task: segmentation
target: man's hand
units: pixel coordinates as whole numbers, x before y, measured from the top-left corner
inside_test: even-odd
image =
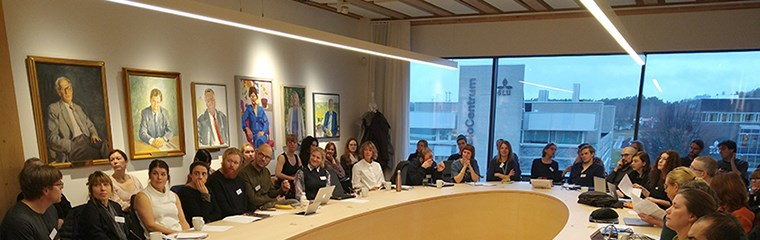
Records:
[[[437,171],[440,172],[442,172],[445,168],[445,164],[443,162],[439,162],[441,163],[438,163],[437,167]]]
[[[622,167],[623,163],[623,159],[620,159],[617,163],[613,171],[616,172]]]
[[[158,138],[154,138],[154,139],[151,143],[151,145],[157,148],[164,146],[165,142],[165,140],[163,138],[159,137]]]
[[[100,142],[101,140],[98,136],[94,135],[92,135],[91,138],[91,140],[93,144],[96,143]]]
[[[425,161],[422,164],[422,168],[425,168],[426,169],[432,166],[433,162],[432,159],[429,159]]]

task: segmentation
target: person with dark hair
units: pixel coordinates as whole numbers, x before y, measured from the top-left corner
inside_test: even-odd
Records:
[[[272,175],[267,168],[272,158],[272,149],[270,145],[266,144],[261,144],[256,152],[255,158],[249,165],[242,168],[239,173],[238,178],[242,179],[245,184],[245,189],[244,191],[247,196],[248,209],[254,210],[259,209],[268,209],[274,207],[276,202],[285,202],[285,199],[282,195],[289,190],[291,186],[288,181],[283,181],[280,188],[275,188],[270,177]]]
[[[441,178],[442,173],[445,168],[443,161],[437,164],[434,160],[433,154],[431,148],[425,147],[421,152],[418,159],[416,159],[410,162],[407,167],[407,172],[406,181],[403,182],[409,185],[422,185],[426,184],[424,179],[429,178],[427,183],[431,183],[436,180]]]
[[[348,177],[339,162],[337,156],[337,148],[335,143],[331,142],[327,142],[325,149],[325,154],[324,165],[327,170],[337,175],[338,178],[341,182],[348,181]],[[339,183],[334,183],[337,184]]]
[[[738,174],[723,173],[715,176],[711,183],[711,187],[713,188],[720,200],[719,205],[720,210],[733,214],[739,221],[745,233],[748,233],[752,230],[755,214],[747,208],[748,193],[747,192],[744,184]]]
[[[718,162],[718,167],[719,171],[728,172],[732,172],[739,175],[743,180],[746,186],[748,186],[748,162],[740,159],[736,159],[736,142],[730,140],[726,140],[719,143],[718,147],[722,160]]]
[[[692,140],[690,144],[690,148],[688,154],[680,159],[681,166],[690,167],[690,166],[695,159],[696,158],[700,156],[700,154],[704,148],[704,143],[703,141],[699,139],[694,139],[696,140]]]
[[[460,134],[459,136],[458,134],[456,141],[459,150],[460,151],[449,156],[447,160],[458,160],[462,158],[462,152],[467,144],[467,140],[466,136]]]
[[[189,168],[191,181],[179,188],[176,192],[182,204],[183,211],[185,214],[185,219],[193,228],[192,217],[202,216],[205,222],[211,222],[221,219],[219,211],[215,206],[212,201],[211,195],[206,185],[209,167],[204,162],[198,161],[194,161]]]
[[[640,186],[646,186],[648,181],[650,169],[651,169],[650,163],[649,156],[646,152],[637,152],[632,158],[631,165],[630,163],[631,171],[627,174],[632,184],[636,184]],[[623,197],[625,196],[619,188],[617,192],[619,197]]]
[[[256,148],[263,144],[267,144],[269,139],[269,120],[266,115],[265,109],[259,104],[259,94],[256,87],[249,87],[247,94],[250,104],[245,104],[245,109],[241,118],[241,125],[247,141],[252,144]]]
[[[667,150],[660,153],[658,159],[654,162],[649,175],[648,186],[644,186],[637,184],[632,185],[634,188],[638,188],[642,190],[642,194],[646,199],[658,204],[661,208],[665,209],[670,206],[670,202],[671,200],[666,193],[666,178],[672,170],[680,166],[678,153],[672,150]]]
[[[593,178],[596,177],[605,178],[604,170],[604,166],[594,163],[595,153],[595,149],[590,145],[585,145],[580,149],[580,153],[581,161],[571,166],[570,176],[568,180],[569,183],[584,186],[593,186]]]
[[[30,166],[22,169],[18,177],[24,199],[15,203],[6,213],[0,227],[0,239],[59,239],[57,233],[60,228],[57,211],[52,205],[61,201],[63,185],[61,172],[56,168],[49,166]]]
[[[301,143],[299,151],[299,156],[298,156],[301,163],[299,167],[307,165],[310,157],[311,148],[314,147],[318,147],[319,143],[317,139],[311,136],[308,136],[302,140]]]
[[[64,220],[68,215],[72,208],[71,204],[65,195],[61,194],[61,198],[60,202],[54,203],[53,206],[55,207],[58,217],[58,226],[62,226]],[[43,166],[45,165],[39,158],[33,157],[25,160],[24,164],[22,168],[23,169],[34,166]],[[24,194],[22,190],[17,196],[16,201],[19,202],[24,199]]]
[[[717,203],[718,199],[715,193],[704,181],[697,179],[689,169],[684,167],[678,167],[668,173],[665,183],[665,191],[669,204],[675,197],[678,192],[685,189],[697,189],[705,192]],[[643,220],[657,227],[662,227],[661,235],[661,239],[673,239],[677,233],[672,229],[667,226],[667,219],[658,219],[651,216],[640,213],[637,215]]]
[[[641,151],[645,151],[645,150],[644,146],[642,142],[638,140],[632,140],[630,146],[633,147],[637,152]]]
[[[170,143],[173,133],[169,123],[170,119],[168,110],[162,107],[161,104],[163,100],[163,96],[160,89],[156,88],[151,90],[149,97],[150,105],[141,111],[141,119],[139,129],[139,139],[144,142],[158,148],[164,147],[166,145],[176,148],[176,146],[172,146]]]
[[[110,152],[108,156],[109,162],[113,170],[113,174],[110,176],[113,193],[110,199],[120,205],[122,210],[125,211],[130,207],[130,198],[142,190],[143,186],[138,178],[130,174],[126,173],[128,158],[126,154],[122,150],[116,149]]]
[[[700,217],[691,227],[688,232],[688,239],[701,240],[746,240],[747,236],[742,229],[742,227],[734,216],[728,213],[720,211]]]
[[[617,163],[612,173],[607,176],[606,181],[614,184],[618,185],[625,175],[629,175],[632,171],[631,164],[633,157],[637,152],[633,147],[624,147],[621,152],[621,159]]]
[[[704,180],[709,184],[715,175],[717,171],[717,161],[713,158],[709,156],[701,156],[694,158],[689,167],[696,175]]]
[[[674,198],[672,206],[666,210],[666,226],[677,233],[676,238],[682,240],[687,239],[688,233],[692,225],[701,217],[717,212],[717,204],[708,193],[701,190],[693,189],[683,189],[678,192]]]
[[[758,168],[750,175],[750,186],[748,194],[748,208],[756,214],[756,219],[753,225],[760,226],[760,218],[760,214],[759,216],[760,210],[760,168]]]
[[[239,215],[248,212],[247,203],[247,198],[245,192],[245,184],[241,179],[237,178],[243,156],[239,149],[233,147],[225,150],[222,156],[221,168],[209,177],[206,186],[211,196],[211,202],[215,207],[219,209],[219,217],[222,218],[233,215]]]
[[[424,139],[419,139],[416,145],[416,151],[408,156],[407,161],[417,161],[419,157],[421,157],[423,149],[428,147],[428,142]]]
[[[277,179],[275,183],[276,188],[280,186],[283,181],[288,181],[292,187],[295,179],[296,172],[303,166],[299,157],[295,152],[296,152],[298,145],[296,136],[291,134],[286,136],[286,148],[284,152],[278,156],[275,169],[275,176]],[[295,198],[295,189],[291,188],[288,192],[285,193],[285,197],[291,199]]]
[[[145,236],[147,239],[150,232],[161,232],[164,234],[173,234],[190,228],[184,214],[181,202],[178,195],[166,188],[167,184],[170,179],[168,164],[162,160],[156,159],[149,164],[149,183],[147,187],[136,195],[134,208],[141,223],[145,230]]]
[[[453,179],[456,183],[477,182],[479,181],[480,177],[479,167],[475,158],[475,150],[473,145],[467,144],[462,148],[461,154],[461,158],[457,161],[453,162],[451,167]]]
[[[200,149],[198,150],[197,150],[193,161],[199,161],[204,163],[207,165],[209,170],[208,174],[211,174],[216,171],[210,167],[213,159],[209,151],[205,149]]]
[[[559,171],[558,162],[552,159],[555,155],[557,150],[557,146],[553,143],[548,143],[543,149],[541,158],[534,159],[532,164],[531,171],[531,179],[551,179],[555,182],[561,182],[563,177]]]
[[[113,193],[112,182],[110,177],[101,171],[97,171],[89,175],[87,183],[90,198],[84,207],[78,220],[78,236],[82,239],[110,239],[127,240],[126,215],[121,209],[121,207],[117,202],[109,200]]]
[[[511,143],[505,140],[503,140],[498,146],[498,153],[488,164],[486,180],[488,181],[519,181],[521,176],[521,171],[519,161],[515,153],[513,153]]]
[[[352,189],[350,178],[352,177],[352,169],[354,164],[360,160],[357,154],[357,150],[359,146],[358,141],[354,138],[350,138],[346,143],[345,147],[344,152],[340,157],[340,163],[345,173],[347,178],[349,179],[343,187],[347,189]]]

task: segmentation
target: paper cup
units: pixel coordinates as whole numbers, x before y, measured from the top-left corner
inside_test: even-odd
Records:
[[[193,226],[196,231],[202,231],[203,228],[205,224],[203,217],[197,217],[197,216],[192,218],[192,222]]]

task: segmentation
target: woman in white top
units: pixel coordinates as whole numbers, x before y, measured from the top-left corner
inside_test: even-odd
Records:
[[[142,225],[145,229],[146,239],[150,232],[161,232],[164,234],[171,234],[185,230],[190,228],[185,218],[179,198],[175,193],[168,190],[166,186],[169,179],[169,170],[168,165],[164,161],[156,159],[151,162],[149,166],[149,173],[150,181],[148,186],[136,195],[135,205],[134,207]]]
[[[130,174],[126,173],[128,158],[126,154],[121,150],[117,149],[111,151],[109,154],[109,162],[113,168],[113,173],[110,177],[113,183],[113,194],[110,199],[118,203],[123,211],[126,211],[130,206],[130,200],[131,196],[141,191],[143,187],[139,179]]]
[[[365,187],[369,189],[370,191],[377,190],[384,184],[385,180],[380,164],[374,161],[378,155],[375,145],[372,142],[368,141],[363,143],[360,148],[362,153],[363,159],[355,163],[352,170],[352,184],[354,188],[360,188]]]

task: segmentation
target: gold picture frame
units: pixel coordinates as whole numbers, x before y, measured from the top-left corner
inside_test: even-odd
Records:
[[[183,113],[182,107],[181,82],[180,73],[176,72],[161,71],[130,68],[123,68],[123,74],[126,97],[130,154],[132,159],[140,159],[181,156],[185,155],[184,128],[182,119]]]
[[[195,149],[206,149],[216,151],[222,148],[226,148],[230,146],[229,127],[229,114],[226,85],[220,84],[201,83],[191,82],[192,112],[194,117],[193,124],[195,144]],[[209,105],[214,103],[210,106],[214,108],[215,115],[209,112]]]
[[[57,167],[77,167],[104,164],[108,163],[108,153],[112,148],[112,140],[105,73],[105,63],[101,61],[78,60],[35,56],[28,56],[26,60],[35,125],[40,159],[48,164]]]

